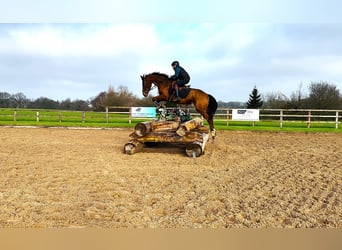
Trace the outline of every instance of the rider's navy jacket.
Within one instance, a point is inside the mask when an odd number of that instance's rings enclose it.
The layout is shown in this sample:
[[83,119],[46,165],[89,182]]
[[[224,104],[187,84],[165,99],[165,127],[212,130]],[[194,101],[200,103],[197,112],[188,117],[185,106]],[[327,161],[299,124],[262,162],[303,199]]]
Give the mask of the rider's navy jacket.
[[178,66],[173,70],[175,70],[175,74],[171,76],[172,79],[177,80],[190,80],[190,76],[189,75],[183,67],[179,66]]

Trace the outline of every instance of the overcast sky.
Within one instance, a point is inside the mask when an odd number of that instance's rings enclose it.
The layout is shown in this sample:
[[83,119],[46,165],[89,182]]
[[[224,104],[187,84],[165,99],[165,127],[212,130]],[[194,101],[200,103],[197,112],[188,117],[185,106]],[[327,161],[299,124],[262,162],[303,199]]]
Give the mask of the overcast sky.
[[88,99],[108,89],[109,85],[116,87],[120,85],[127,86],[137,97],[142,97],[140,75],[157,71],[172,75],[171,61],[176,60],[190,73],[192,87],[203,89],[222,101],[247,101],[251,91],[255,85],[261,94],[280,92],[288,96],[302,84],[304,93],[311,81],[326,81],[336,85],[342,92],[342,23],[339,16],[342,5],[337,1],[299,1],[252,1],[214,1],[206,2],[173,0],[165,2],[153,0],[139,1],[127,0],[123,5],[110,0],[84,1],[20,1],[14,0],[0,4],[0,92],[7,92],[13,94],[20,92],[33,99],[43,96],[56,100],[75,99]]

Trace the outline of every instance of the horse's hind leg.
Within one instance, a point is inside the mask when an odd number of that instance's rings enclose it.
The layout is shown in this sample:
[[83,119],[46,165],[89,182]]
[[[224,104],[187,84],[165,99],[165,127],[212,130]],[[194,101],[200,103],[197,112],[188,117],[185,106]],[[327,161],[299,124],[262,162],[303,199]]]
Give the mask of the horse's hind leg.
[[202,113],[202,115],[207,121],[209,125],[211,137],[214,139],[215,139],[216,135],[216,129],[214,127],[213,117],[212,117],[206,113]]
[[212,139],[215,139],[216,135],[216,129],[214,128],[213,119],[211,118],[209,118],[208,121],[210,129],[210,134],[211,132]]

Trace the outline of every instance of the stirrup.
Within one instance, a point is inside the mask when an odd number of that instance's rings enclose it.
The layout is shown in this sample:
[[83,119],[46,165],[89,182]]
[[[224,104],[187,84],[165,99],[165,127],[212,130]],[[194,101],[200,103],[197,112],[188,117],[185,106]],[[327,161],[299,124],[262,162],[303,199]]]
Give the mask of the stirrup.
[[180,99],[180,97],[178,97],[175,95],[172,96],[168,99],[172,102],[174,102],[174,103],[179,101]]

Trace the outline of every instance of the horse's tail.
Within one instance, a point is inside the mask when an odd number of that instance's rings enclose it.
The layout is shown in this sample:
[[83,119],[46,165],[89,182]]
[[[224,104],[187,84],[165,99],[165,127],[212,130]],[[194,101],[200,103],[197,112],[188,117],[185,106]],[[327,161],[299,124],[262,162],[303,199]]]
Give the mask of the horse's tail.
[[209,102],[208,106],[206,110],[208,115],[209,115],[209,119],[213,119],[213,118],[218,106],[218,104],[216,100],[213,96],[209,94],[208,96],[209,98]]

